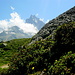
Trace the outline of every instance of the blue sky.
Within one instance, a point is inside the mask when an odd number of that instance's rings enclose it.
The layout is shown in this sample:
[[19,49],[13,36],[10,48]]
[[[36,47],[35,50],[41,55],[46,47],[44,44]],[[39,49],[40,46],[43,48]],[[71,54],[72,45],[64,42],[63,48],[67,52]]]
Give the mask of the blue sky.
[[[75,0],[0,0],[0,20],[7,19],[9,19],[11,17],[10,14],[11,13],[14,11],[18,13],[22,19],[23,19],[30,18],[28,17],[32,14],[33,15],[39,14],[38,15],[39,18],[43,18],[45,20],[43,21],[50,20],[56,17],[67,10],[73,7],[74,5],[75,7]],[[12,6],[14,9],[13,11],[11,8]]]
[[17,26],[21,28],[25,33],[28,33],[33,35],[38,32],[38,30],[35,26],[34,28],[34,25],[25,23],[25,20],[31,16],[29,15],[35,15],[39,18],[45,22],[48,22],[46,21],[51,20],[64,12],[75,6],[75,0],[0,0],[0,31],[1,33],[3,29],[6,29],[7,31],[8,27],[15,26]]

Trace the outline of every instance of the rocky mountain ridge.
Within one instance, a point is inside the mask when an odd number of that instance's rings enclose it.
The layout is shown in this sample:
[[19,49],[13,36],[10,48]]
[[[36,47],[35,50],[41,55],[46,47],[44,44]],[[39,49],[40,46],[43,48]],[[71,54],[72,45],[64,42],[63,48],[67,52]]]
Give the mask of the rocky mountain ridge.
[[32,40],[35,41],[40,39],[40,38],[44,39],[48,36],[51,35],[54,30],[59,26],[65,23],[66,23],[70,22],[75,21],[75,5],[74,7],[65,12],[57,17],[50,21],[46,24],[45,25],[35,36],[34,35]]
[[36,17],[35,15],[31,15],[27,20],[26,18],[26,23],[28,23],[32,24],[36,27],[37,27],[38,30],[40,30],[45,24],[41,19]]

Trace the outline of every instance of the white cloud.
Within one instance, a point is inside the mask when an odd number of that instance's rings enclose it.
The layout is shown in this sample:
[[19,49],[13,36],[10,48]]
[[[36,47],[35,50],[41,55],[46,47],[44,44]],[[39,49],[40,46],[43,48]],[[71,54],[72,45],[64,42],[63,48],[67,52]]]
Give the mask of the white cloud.
[[39,18],[41,19],[39,20],[44,22],[44,18]]
[[8,21],[6,20],[1,20],[0,23],[0,28],[5,29],[9,28],[8,27]]
[[13,11],[15,8],[11,6],[10,7]]
[[4,28],[2,29],[7,29],[8,27],[17,26],[25,32],[25,33],[33,35],[37,33],[38,31],[39,30],[35,27],[34,26],[33,24],[25,23],[25,20],[21,19],[21,18],[17,12],[14,12],[10,14],[11,18],[8,20],[1,20],[0,23],[0,27]]

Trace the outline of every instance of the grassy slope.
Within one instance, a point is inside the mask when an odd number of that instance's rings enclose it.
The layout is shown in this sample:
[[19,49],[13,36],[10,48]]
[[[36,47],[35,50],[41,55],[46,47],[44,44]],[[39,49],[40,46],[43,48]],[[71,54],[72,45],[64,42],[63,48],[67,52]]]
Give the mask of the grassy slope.
[[[10,63],[10,59],[14,54],[18,52],[18,49],[20,46],[27,45],[28,42],[29,44],[30,39],[16,39],[9,41],[5,42],[1,42],[0,45],[0,66],[2,66],[2,65]],[[7,46],[4,45],[5,43],[6,45]]]

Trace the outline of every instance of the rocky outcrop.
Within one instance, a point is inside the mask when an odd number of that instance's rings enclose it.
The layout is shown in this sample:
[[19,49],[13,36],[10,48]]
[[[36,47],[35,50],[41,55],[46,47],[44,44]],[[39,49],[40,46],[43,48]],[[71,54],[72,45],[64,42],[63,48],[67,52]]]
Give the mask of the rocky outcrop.
[[33,36],[32,40],[35,41],[36,41],[42,38],[43,39],[44,39],[51,34],[52,34],[53,31],[59,26],[63,24],[68,22],[75,21],[75,5],[74,7],[60,15],[54,19],[48,22],[35,36]]

